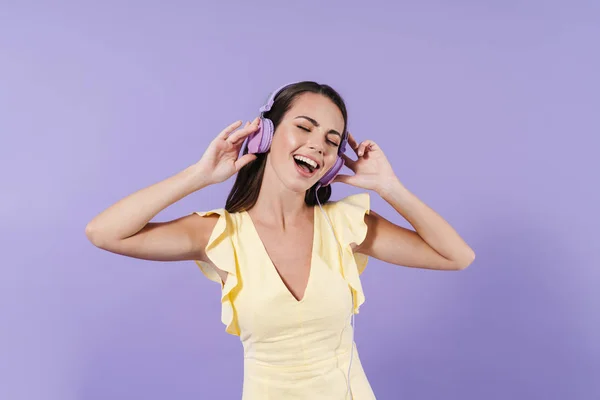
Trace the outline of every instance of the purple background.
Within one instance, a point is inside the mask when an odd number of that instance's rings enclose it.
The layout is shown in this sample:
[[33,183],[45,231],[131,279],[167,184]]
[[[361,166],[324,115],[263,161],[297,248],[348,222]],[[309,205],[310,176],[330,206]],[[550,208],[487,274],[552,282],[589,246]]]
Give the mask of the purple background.
[[[252,119],[270,91],[287,81],[312,79],[334,85],[348,101],[351,131],[360,139],[373,138],[384,148],[404,184],[447,219],[477,252],[477,260],[466,271],[449,273],[396,267],[372,260],[363,276],[367,300],[356,320],[356,338],[366,372],[379,399],[600,399],[600,276],[599,213],[600,7],[591,1],[401,2],[394,5],[359,2],[319,5],[315,2],[158,2],[32,3],[3,1],[0,7],[0,125],[2,260],[0,288],[0,398],[8,400],[239,399],[242,382],[242,352],[238,338],[226,334],[220,320],[219,287],[205,279],[193,263],[156,263],[120,257],[94,248],[85,238],[84,227],[95,214],[127,194],[165,178],[195,162],[218,131],[237,119]],[[196,193],[160,213],[158,221],[222,206],[232,181]],[[375,194],[372,207],[394,221],[407,225]],[[334,199],[359,190],[335,185]]]

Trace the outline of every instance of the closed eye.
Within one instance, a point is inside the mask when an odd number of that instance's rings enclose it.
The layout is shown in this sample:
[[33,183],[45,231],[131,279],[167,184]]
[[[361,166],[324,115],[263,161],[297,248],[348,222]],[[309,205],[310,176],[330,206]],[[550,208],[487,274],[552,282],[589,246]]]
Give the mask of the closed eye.
[[[331,145],[336,146],[336,147],[340,145],[336,142],[329,139],[326,141]],[[310,129],[304,127],[299,125],[297,125],[298,128],[306,132],[310,132]]]

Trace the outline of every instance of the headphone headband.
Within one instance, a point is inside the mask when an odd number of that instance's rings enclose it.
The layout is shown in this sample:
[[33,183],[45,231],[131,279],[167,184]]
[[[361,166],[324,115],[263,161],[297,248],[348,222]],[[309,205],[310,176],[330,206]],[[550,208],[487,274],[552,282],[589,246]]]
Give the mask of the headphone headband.
[[[274,103],[275,98],[281,91],[289,86],[299,82],[292,82],[281,86],[277,89],[271,93],[267,101],[259,110],[260,113],[263,114],[266,112],[270,111]],[[338,150],[338,154],[342,154],[345,152],[348,141],[348,134],[347,129],[342,133],[341,141]]]
[[280,92],[287,87],[298,82],[293,82],[284,85],[280,87],[276,90],[272,92],[267,101],[267,103],[262,106],[259,110],[259,112],[264,113],[270,111],[274,103],[274,100],[278,93]]

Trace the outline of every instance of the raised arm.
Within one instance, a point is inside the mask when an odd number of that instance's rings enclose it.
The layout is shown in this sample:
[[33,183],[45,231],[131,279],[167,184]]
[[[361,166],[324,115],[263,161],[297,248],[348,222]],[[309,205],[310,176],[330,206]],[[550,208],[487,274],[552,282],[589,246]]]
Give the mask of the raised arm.
[[392,264],[409,267],[440,270],[464,270],[474,261],[475,253],[459,235],[454,228],[437,213],[405,188],[398,179],[380,147],[372,141],[366,140],[359,145],[350,134],[348,143],[359,159],[353,160],[346,156],[346,164],[355,175],[338,175],[335,180],[365,189],[374,190],[416,229],[414,230],[406,229],[387,220],[373,211],[364,217],[368,227],[366,239],[352,250]]
[[135,192],[120,200],[103,211],[88,223],[85,230],[86,235],[92,244],[107,251],[130,257],[159,261],[202,260],[206,261],[205,248],[219,216],[205,218],[192,214],[166,222],[150,222],[159,212],[188,195],[207,186],[224,181],[237,172],[241,167],[254,160],[256,156],[249,154],[238,159],[239,151],[244,139],[258,128],[258,119],[251,123],[247,123],[245,127],[234,132],[241,124],[241,120],[226,127],[211,143],[200,160],[184,170],[162,181]]

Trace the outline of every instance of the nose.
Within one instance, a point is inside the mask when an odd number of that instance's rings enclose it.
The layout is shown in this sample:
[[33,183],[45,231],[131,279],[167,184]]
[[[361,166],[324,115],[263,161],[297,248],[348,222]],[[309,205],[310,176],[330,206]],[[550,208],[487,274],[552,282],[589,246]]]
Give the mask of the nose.
[[317,145],[312,144],[308,146],[310,147],[309,148],[316,151],[321,155],[323,154],[323,150],[321,146],[317,146]]

